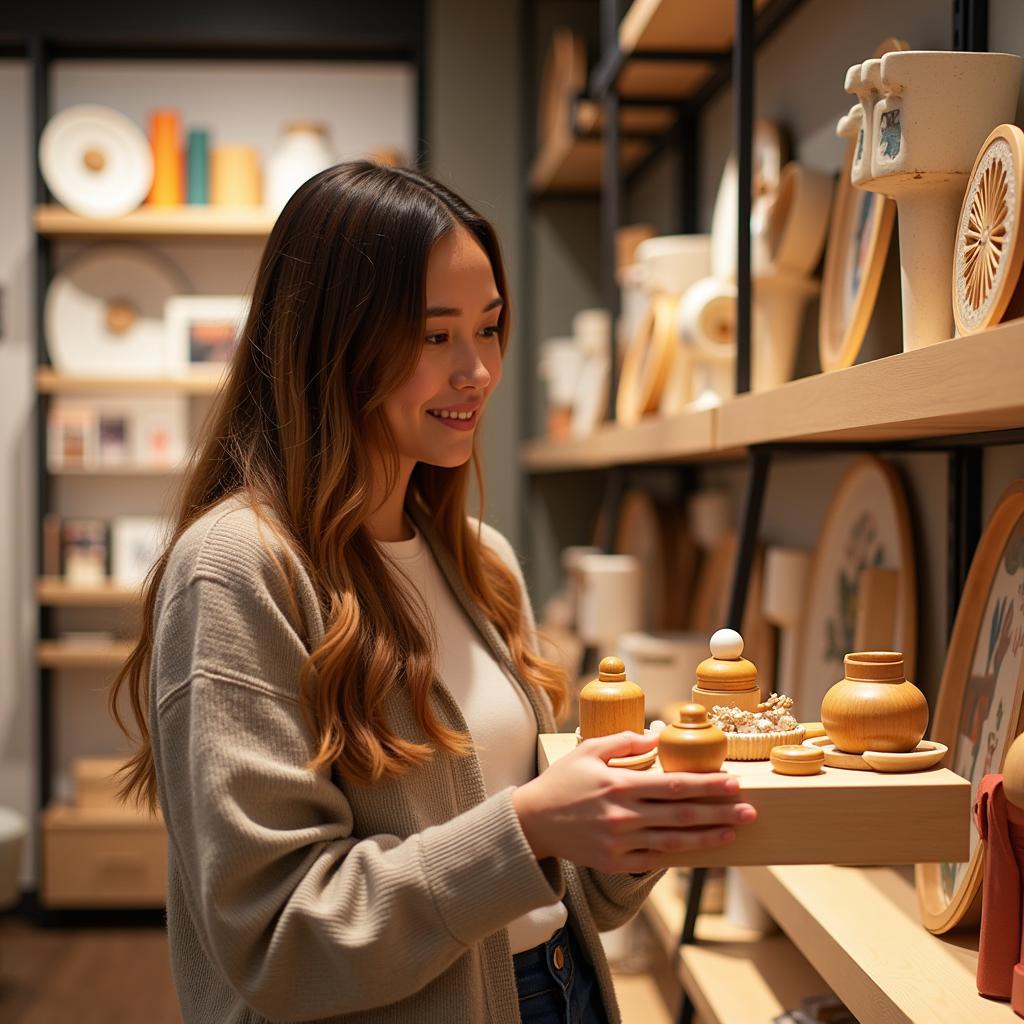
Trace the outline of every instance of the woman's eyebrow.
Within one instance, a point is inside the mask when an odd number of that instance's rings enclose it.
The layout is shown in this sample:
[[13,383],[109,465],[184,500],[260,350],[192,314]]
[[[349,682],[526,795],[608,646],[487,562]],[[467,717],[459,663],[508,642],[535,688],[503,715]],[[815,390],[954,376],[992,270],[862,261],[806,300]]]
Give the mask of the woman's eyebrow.
[[[457,308],[451,307],[436,306],[427,308],[426,316],[428,318],[458,316],[462,316],[462,310]],[[504,300],[499,297],[490,302],[483,308],[482,312],[486,312],[504,305]]]

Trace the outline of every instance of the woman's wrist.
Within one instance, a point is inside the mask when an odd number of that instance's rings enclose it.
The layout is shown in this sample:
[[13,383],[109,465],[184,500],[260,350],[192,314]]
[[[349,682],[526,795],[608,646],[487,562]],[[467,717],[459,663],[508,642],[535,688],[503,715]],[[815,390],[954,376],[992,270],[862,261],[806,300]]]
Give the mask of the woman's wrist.
[[538,861],[552,855],[547,851],[542,842],[540,825],[534,804],[531,798],[530,788],[531,784],[527,783],[514,789],[511,797],[513,806],[519,819],[520,826],[526,839]]

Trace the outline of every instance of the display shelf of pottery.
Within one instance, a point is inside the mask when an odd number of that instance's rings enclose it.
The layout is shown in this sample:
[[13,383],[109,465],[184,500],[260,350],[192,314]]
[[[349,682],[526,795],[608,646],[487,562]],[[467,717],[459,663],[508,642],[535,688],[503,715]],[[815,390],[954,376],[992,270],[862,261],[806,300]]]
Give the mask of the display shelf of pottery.
[[899,51],[852,66],[846,74],[846,90],[857,96],[862,110],[860,143],[851,171],[852,182],[862,188],[893,197],[898,211],[903,312],[904,350],[915,349],[952,337],[953,321],[949,282],[954,259],[954,240],[965,187],[980,146],[995,126],[1014,119],[1023,60],[1015,54],[930,51]]

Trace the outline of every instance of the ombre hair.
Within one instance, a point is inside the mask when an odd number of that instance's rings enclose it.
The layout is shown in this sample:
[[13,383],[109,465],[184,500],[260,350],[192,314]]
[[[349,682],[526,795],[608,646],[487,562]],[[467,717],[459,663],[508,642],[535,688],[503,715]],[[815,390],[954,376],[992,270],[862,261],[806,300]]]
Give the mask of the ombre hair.
[[[141,636],[113,684],[109,702],[113,717],[138,747],[121,772],[121,797],[155,809],[158,795],[148,720],[148,692],[157,596],[174,544],[195,521],[228,496],[240,494],[297,557],[314,582],[325,617],[326,637],[309,655],[298,684],[316,752],[309,769],[336,768],[341,777],[368,783],[395,776],[424,763],[437,748],[459,755],[470,751],[469,736],[446,727],[430,708],[434,677],[433,638],[426,611],[407,598],[366,528],[373,509],[373,474],[383,462],[389,491],[398,478],[399,458],[382,404],[415,370],[424,344],[427,264],[434,245],[450,231],[464,227],[486,252],[503,305],[499,323],[501,352],[508,343],[509,295],[498,242],[492,226],[449,189],[415,171],[355,161],[328,169],[301,186],[280,214],[264,249],[244,330],[222,387],[196,445],[179,500],[169,543],[144,583]],[[471,463],[449,469],[420,462],[413,471],[406,499],[427,509],[437,535],[454,559],[465,588],[504,639],[523,681],[547,694],[558,715],[565,708],[566,686],[562,671],[536,654],[524,619],[519,581],[466,519]],[[411,742],[389,729],[383,704],[397,685],[405,689],[428,742]],[[128,728],[118,708],[121,694],[128,698],[137,735]],[[471,461],[481,482],[476,450]]]

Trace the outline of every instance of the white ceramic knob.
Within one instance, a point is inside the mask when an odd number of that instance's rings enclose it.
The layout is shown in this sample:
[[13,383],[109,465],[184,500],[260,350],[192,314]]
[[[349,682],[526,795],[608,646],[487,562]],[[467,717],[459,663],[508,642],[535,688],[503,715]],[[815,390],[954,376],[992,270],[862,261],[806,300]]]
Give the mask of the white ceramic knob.
[[736,660],[742,657],[744,642],[739,632],[726,628],[715,631],[710,640],[710,648],[712,656],[719,660]]

